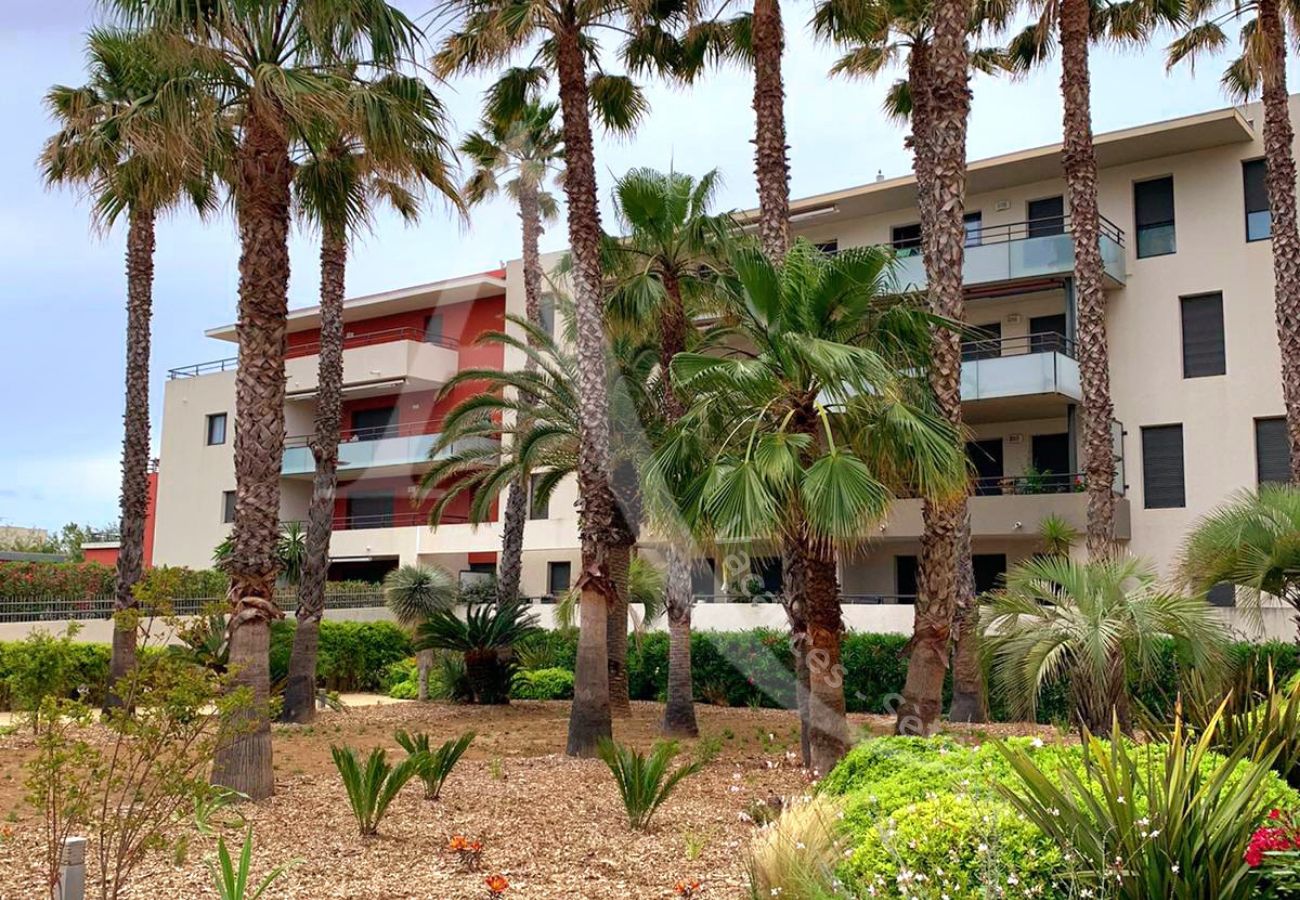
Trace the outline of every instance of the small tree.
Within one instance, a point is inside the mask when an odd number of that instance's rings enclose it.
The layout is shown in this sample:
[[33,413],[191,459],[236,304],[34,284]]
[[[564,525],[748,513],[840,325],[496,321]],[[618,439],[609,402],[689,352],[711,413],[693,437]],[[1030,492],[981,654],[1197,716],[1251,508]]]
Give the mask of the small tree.
[[[385,578],[384,589],[387,606],[399,624],[409,629],[417,629],[432,618],[435,614],[448,611],[455,602],[457,594],[455,581],[445,569],[407,565],[393,571]],[[428,681],[433,662],[432,649],[419,649],[417,653],[418,679],[418,700],[428,700]]]

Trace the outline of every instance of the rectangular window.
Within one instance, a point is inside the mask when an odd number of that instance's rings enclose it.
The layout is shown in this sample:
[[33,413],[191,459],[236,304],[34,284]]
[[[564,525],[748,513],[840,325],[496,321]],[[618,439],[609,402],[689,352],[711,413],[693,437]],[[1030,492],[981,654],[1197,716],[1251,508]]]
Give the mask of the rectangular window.
[[815,242],[814,245],[819,251],[826,255],[833,256],[838,253],[838,239],[832,239],[827,241]]
[[891,227],[891,245],[897,255],[901,257],[909,257],[917,255],[921,252],[921,225],[919,223],[907,225]]
[[209,446],[225,444],[226,438],[227,413],[217,413],[206,416],[206,442]]
[[529,512],[528,519],[533,520],[546,520],[549,516],[549,496],[543,499],[536,496],[537,486],[542,476],[535,474],[530,476],[529,485]]
[[979,246],[982,242],[982,212],[977,211],[973,212],[967,212],[964,216],[965,246],[970,247]]
[[1222,293],[1211,293],[1180,298],[1182,329],[1182,346],[1184,377],[1190,378],[1222,375],[1226,373]]
[[1001,321],[975,326],[970,330],[974,333],[962,343],[962,355],[963,361],[970,361],[995,358],[1001,356],[1001,338],[1002,332]]
[[1290,483],[1289,445],[1285,417],[1255,419],[1254,423],[1257,467],[1257,480],[1260,485],[1271,483],[1282,484]]
[[1029,322],[1030,332],[1030,344],[1029,351],[1033,353],[1048,352],[1061,352],[1073,357],[1073,353],[1066,338],[1067,324],[1066,315],[1062,313],[1031,317]]
[[556,312],[554,295],[543,295],[539,303],[539,324],[542,331],[551,337],[555,337]]
[[351,425],[352,437],[357,440],[366,441],[398,436],[398,429],[396,424],[397,414],[395,405],[373,409],[355,410],[351,413]]
[[1247,242],[1268,239],[1271,235],[1271,219],[1266,180],[1266,165],[1263,159],[1245,161],[1243,165],[1243,180],[1246,222],[1246,232]]
[[918,557],[914,555],[897,555],[895,559],[895,589],[897,597],[899,603],[914,603],[919,591],[919,568]]
[[1145,508],[1180,508],[1185,506],[1185,491],[1182,424],[1145,427],[1141,429],[1143,461],[1144,502]]
[[691,568],[692,582],[692,595],[697,596],[712,596],[715,592],[715,565],[713,559],[698,559],[693,561]]
[[1176,251],[1175,229],[1174,184],[1171,175],[1161,178],[1135,183],[1134,192],[1135,224],[1137,236],[1137,257],[1142,258],[1170,254]]
[[381,528],[391,527],[393,523],[395,504],[393,495],[389,493],[358,493],[348,497],[346,501],[347,519],[347,528],[352,529]]
[[550,596],[559,597],[569,592],[571,581],[571,563],[567,561],[553,561],[548,563],[547,578],[547,591]]
[[226,524],[233,523],[235,518],[236,496],[236,491],[224,491],[222,495],[222,522]]
[[1027,237],[1032,238],[1065,234],[1064,197],[1056,196],[1030,201],[1027,205]]
[[444,318],[442,314],[438,313],[433,313],[426,318],[425,329],[425,342],[438,344],[442,342],[444,337]]

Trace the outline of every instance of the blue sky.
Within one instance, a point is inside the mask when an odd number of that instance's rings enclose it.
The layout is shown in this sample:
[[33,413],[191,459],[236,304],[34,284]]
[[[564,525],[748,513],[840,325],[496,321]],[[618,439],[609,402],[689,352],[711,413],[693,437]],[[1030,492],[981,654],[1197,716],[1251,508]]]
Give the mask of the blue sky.
[[[52,126],[42,106],[43,93],[55,83],[76,84],[83,80],[83,35],[96,16],[94,0],[11,0],[0,5],[0,117],[8,132],[0,146],[0,369],[5,427],[0,430],[0,523],[56,528],[69,521],[100,524],[115,521],[123,402],[124,262],[122,233],[92,234],[83,197],[42,187],[34,161]],[[788,3],[785,14],[791,31],[785,65],[793,195],[800,196],[905,173],[910,165],[902,131],[879,114],[885,84],[828,80],[824,75],[834,54],[801,30],[812,10],[808,3]],[[639,164],[700,174],[716,166],[723,174],[722,207],[753,206],[750,78],[733,68],[690,90],[650,84],[652,112],[633,140],[598,138],[598,165],[604,203],[614,175]],[[156,266],[152,393],[155,449],[166,369],[230,354],[230,345],[204,338],[203,329],[235,320],[237,243],[229,216],[203,225],[185,214],[160,222]],[[518,228],[511,210],[501,201],[475,210],[472,226],[463,226],[436,205],[414,229],[387,217],[356,247],[348,272],[348,292],[356,295],[488,269],[517,256]],[[1111,52],[1094,54],[1094,125],[1100,131],[1225,106],[1218,84],[1219,64],[1166,76],[1159,46],[1143,52]],[[1060,139],[1059,72],[1052,67],[1020,83],[976,78],[969,152],[974,159]],[[294,234],[290,306],[312,305],[317,288],[316,251],[311,234]],[[460,131],[473,127],[484,79],[456,81],[439,89]],[[563,246],[562,224],[546,235],[544,250]],[[427,0],[398,0],[413,15],[434,5]]]

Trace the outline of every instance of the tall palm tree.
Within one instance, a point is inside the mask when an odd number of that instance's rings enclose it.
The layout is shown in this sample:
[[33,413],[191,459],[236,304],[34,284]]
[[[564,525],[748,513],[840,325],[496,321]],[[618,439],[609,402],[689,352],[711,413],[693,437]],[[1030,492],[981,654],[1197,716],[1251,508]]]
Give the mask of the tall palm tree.
[[[716,169],[697,179],[683,173],[635,169],[620,178],[615,187],[615,210],[622,235],[605,240],[605,268],[611,287],[609,306],[613,327],[625,327],[659,349],[659,372],[665,377],[660,414],[647,430],[650,438],[676,423],[686,412],[684,392],[671,382],[671,361],[695,342],[694,317],[716,306],[717,276],[736,242],[737,225],[729,214],[712,214],[711,205],[720,181]],[[680,515],[671,514],[660,523],[668,535],[666,583],[670,643],[668,689],[663,728],[668,735],[697,736],[692,694],[690,658],[691,581],[688,537],[680,532]],[[611,704],[627,703],[627,668],[614,666],[621,645],[625,655],[627,635],[625,626],[610,631]],[[620,619],[615,609],[610,622]]]
[[1157,660],[1163,640],[1174,637],[1188,662],[1196,667],[1215,661],[1222,651],[1224,632],[1203,597],[1188,597],[1162,587],[1150,566],[1139,559],[1106,557],[1085,562],[1055,555],[1031,558],[1008,573],[1005,589],[994,593],[980,622],[986,631],[995,684],[1015,716],[1033,720],[1041,692],[1054,682],[1067,681],[1076,724],[1095,733],[1108,733],[1117,719],[1124,732],[1129,730],[1128,677],[1149,671]]
[[371,226],[375,203],[386,202],[408,222],[416,221],[426,185],[459,206],[461,201],[449,172],[450,149],[442,105],[422,80],[389,74],[372,83],[355,85],[346,126],[327,121],[305,134],[304,158],[295,167],[294,194],[301,217],[321,231],[320,342],[317,401],[310,447],[315,465],[312,496],[309,502],[305,565],[300,582],[295,631],[281,713],[283,721],[310,722],[315,716],[315,680],[320,621],[323,615],[337,477],[338,448],[342,406],[343,348],[343,308],[349,239],[357,230]]
[[1059,42],[1061,57],[1061,91],[1063,103],[1063,164],[1074,249],[1074,274],[1072,284],[1076,307],[1076,326],[1083,399],[1083,452],[1088,498],[1086,544],[1090,557],[1099,558],[1114,553],[1115,465],[1112,430],[1113,410],[1109,382],[1109,361],[1097,191],[1097,167],[1092,128],[1089,47],[1092,42],[1145,42],[1158,24],[1177,22],[1179,0],[1031,0],[1030,7],[1038,19],[1013,38],[1008,49],[1012,66],[1023,72],[1046,61]]
[[[468,204],[478,204],[498,194],[505,177],[504,191],[515,201],[521,223],[522,257],[526,320],[535,325],[541,325],[542,279],[539,244],[544,225],[558,216],[558,206],[547,186],[560,165],[563,149],[562,140],[553,123],[559,108],[532,99],[517,109],[493,110],[490,97],[489,114],[484,117],[479,130],[469,134],[459,147],[475,167],[464,186],[464,195]],[[511,602],[518,597],[522,563],[522,549],[528,502],[527,472],[521,471],[509,488],[503,520],[502,548],[497,580],[498,602]]]
[[837,568],[840,550],[858,545],[901,491],[937,498],[962,490],[966,470],[956,433],[936,409],[928,384],[918,374],[928,367],[933,317],[911,302],[894,298],[889,252],[878,248],[853,249],[830,260],[801,238],[777,267],[758,251],[739,250],[724,298],[724,322],[713,334],[714,352],[680,352],[671,363],[673,383],[693,392],[697,400],[672,439],[658,453],[650,475],[654,483],[690,481],[695,526],[718,542],[775,543],[799,547],[801,596],[786,599],[802,605],[808,622],[809,742],[813,769],[826,773],[844,753],[848,742],[840,653],[842,621]]
[[578,464],[582,558],[578,587],[582,590],[580,635],[567,747],[569,755],[594,757],[600,740],[612,735],[606,645],[608,610],[618,599],[611,549],[632,543],[616,499],[611,465],[609,403],[605,365],[600,241],[601,235],[591,118],[593,109],[603,122],[627,130],[647,108],[643,95],[631,79],[603,71],[598,37],[602,29],[626,37],[625,52],[644,22],[657,9],[608,0],[586,3],[570,0],[457,0],[449,5],[461,18],[459,29],[446,39],[434,62],[439,75],[500,66],[528,47],[536,47],[531,65],[506,72],[501,84],[521,98],[555,72],[557,77],[565,155],[564,184],[573,267],[571,278],[576,313],[581,437]]
[[[95,227],[106,232],[124,215],[127,220],[127,315],[124,431],[120,503],[120,540],[117,563],[114,611],[121,614],[137,606],[133,588],[142,575],[148,495],[149,439],[149,368],[156,219],[184,201],[205,215],[214,208],[217,195],[206,157],[219,146],[223,134],[213,99],[166,58],[159,36],[101,27],[88,34],[89,81],[82,87],[55,86],[45,99],[60,128],[44,145],[40,162],[45,183],[78,185],[92,197]],[[106,706],[120,702],[113,687],[136,664],[136,623],[124,617],[114,629]],[[194,145],[177,158],[159,150],[179,138]],[[177,104],[184,118],[169,124],[162,108]]]
[[274,792],[269,710],[269,624],[283,615],[273,600],[284,431],[284,354],[289,270],[288,239],[293,168],[289,150],[296,133],[323,119],[346,120],[354,70],[381,74],[416,56],[422,33],[408,17],[385,0],[229,0],[217,3],[176,3],[165,0],[105,0],[109,10],[130,24],[173,34],[172,52],[186,57],[218,93],[237,128],[237,149],[232,160],[234,205],[241,243],[238,330],[241,358],[236,377],[235,473],[236,499],[231,571],[230,653],[236,684],[249,688],[252,702],[226,720],[227,736],[215,758],[211,779],[256,800]]
[[[456,580],[443,568],[406,565],[391,572],[383,581],[386,605],[400,626],[415,631],[440,613],[450,610],[454,604],[457,596]],[[428,700],[428,681],[433,662],[433,649],[425,648],[417,651],[418,690],[417,699],[423,701]]]
[[1260,93],[1264,112],[1263,135],[1275,288],[1276,321],[1282,362],[1282,379],[1290,453],[1291,481],[1300,484],[1300,232],[1297,227],[1296,171],[1286,75],[1287,29],[1293,42],[1298,37],[1295,7],[1278,0],[1234,0],[1229,4],[1212,0],[1185,0],[1183,9],[1189,28],[1168,47],[1168,64],[1172,66],[1224,48],[1229,42],[1222,25],[1229,19],[1240,20],[1241,53],[1227,67],[1220,82],[1233,99],[1243,102]]

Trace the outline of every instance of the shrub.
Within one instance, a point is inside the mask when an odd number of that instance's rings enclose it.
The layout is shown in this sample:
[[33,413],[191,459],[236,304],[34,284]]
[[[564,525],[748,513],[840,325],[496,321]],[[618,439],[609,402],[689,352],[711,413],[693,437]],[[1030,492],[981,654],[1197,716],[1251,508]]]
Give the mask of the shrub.
[[791,804],[770,826],[759,831],[751,846],[748,858],[748,874],[751,898],[780,897],[784,900],[828,900],[841,895],[837,889],[836,866],[842,856],[838,810],[826,796],[819,796]]
[[542,669],[520,671],[515,674],[512,684],[511,694],[513,698],[525,700],[562,700],[572,698],[574,691],[574,673],[566,669],[558,668],[544,668]]
[[417,774],[425,784],[425,799],[437,800],[442,786],[454,767],[475,737],[475,732],[469,731],[457,738],[447,741],[435,750],[431,750],[430,737],[424,733],[410,734],[404,730],[398,730],[394,736],[396,741],[411,757],[420,759]]
[[[392,622],[331,621],[327,619],[321,622],[316,676],[326,689],[337,691],[376,691],[385,689],[388,666],[413,655],[410,636]],[[273,625],[270,655],[271,677],[275,680],[286,678],[293,637],[294,623],[282,620]]]
[[500,605],[484,604],[467,608],[463,619],[450,610],[434,610],[418,628],[416,646],[418,650],[437,649],[454,651],[463,655],[467,677],[476,703],[491,704],[507,703],[515,666],[509,654],[512,647],[537,631],[537,617],[522,602]]
[[388,764],[385,750],[379,747],[371,751],[363,767],[355,748],[331,746],[331,753],[342,780],[362,836],[374,835],[380,822],[392,801],[411,778],[417,775],[425,760],[419,755],[410,756],[394,767]]
[[87,695],[82,699],[94,702],[101,699],[108,672],[109,652],[106,646],[74,643],[75,626],[66,634],[56,637],[42,630],[33,630],[24,640],[3,646],[0,652],[0,671],[3,675],[3,698],[7,707],[36,715],[45,698],[68,699],[79,693]]
[[680,765],[669,774],[668,766],[677,752],[677,744],[667,741],[656,742],[648,757],[609,739],[603,739],[597,751],[613,774],[632,828],[642,830],[647,829],[654,813],[671,794],[680,782],[701,769],[704,763],[697,760]]

